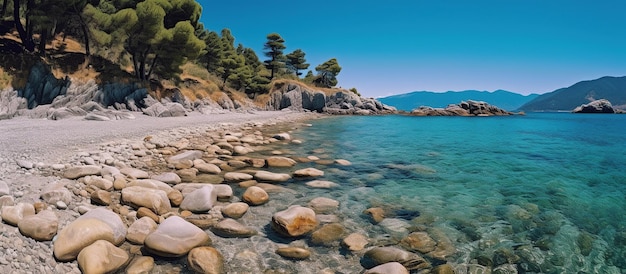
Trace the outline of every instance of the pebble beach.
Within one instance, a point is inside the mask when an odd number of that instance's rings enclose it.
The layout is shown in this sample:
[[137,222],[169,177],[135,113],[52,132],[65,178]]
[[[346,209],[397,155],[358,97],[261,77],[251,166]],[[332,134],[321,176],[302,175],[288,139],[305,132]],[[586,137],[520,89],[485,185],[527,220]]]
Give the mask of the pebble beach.
[[[324,167],[340,169],[351,164],[349,159],[330,159],[321,151],[312,151],[307,155],[296,155],[291,148],[307,141],[292,138],[289,132],[311,126],[307,121],[323,117],[315,113],[283,112],[234,113],[158,119],[139,115],[135,120],[100,122],[68,119],[60,121],[18,119],[2,121],[2,151],[0,159],[0,202],[2,221],[0,225],[1,269],[7,273],[361,273],[370,267],[369,273],[404,273],[433,270],[431,263],[418,254],[396,247],[376,247],[390,244],[368,234],[337,212],[339,202],[331,198],[334,182],[323,180]],[[455,251],[451,245],[439,244],[426,233],[416,233],[408,244],[441,259]],[[313,197],[283,186],[284,182],[300,183],[311,189],[320,190],[320,196]],[[365,212],[354,212],[355,215],[369,215],[374,223],[384,219],[383,209],[373,208]],[[451,266],[445,264],[435,267],[436,273],[447,273]]]

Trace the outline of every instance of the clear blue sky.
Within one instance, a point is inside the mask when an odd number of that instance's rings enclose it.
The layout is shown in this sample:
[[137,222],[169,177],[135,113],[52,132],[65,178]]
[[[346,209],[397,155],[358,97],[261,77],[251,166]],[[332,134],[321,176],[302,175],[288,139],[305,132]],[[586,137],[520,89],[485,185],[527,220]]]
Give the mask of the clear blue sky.
[[266,35],[273,32],[279,33],[286,41],[286,54],[300,47],[305,53],[311,69],[331,58],[336,58],[343,69],[339,75],[339,86],[346,88],[356,87],[364,96],[378,97],[420,90],[440,91],[473,89],[490,91],[503,89],[524,94],[548,92],[584,80],[589,80],[605,76],[626,76],[626,1],[546,0],[453,0],[349,1],[245,0],[240,1],[199,1],[203,7],[202,21],[207,29],[219,31],[224,28],[230,28],[237,42],[254,49],[261,58]]

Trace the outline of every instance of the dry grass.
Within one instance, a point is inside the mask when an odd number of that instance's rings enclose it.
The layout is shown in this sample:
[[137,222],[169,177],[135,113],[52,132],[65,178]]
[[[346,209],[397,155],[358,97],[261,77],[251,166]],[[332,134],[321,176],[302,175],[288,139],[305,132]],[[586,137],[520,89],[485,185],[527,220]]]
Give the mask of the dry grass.
[[0,90],[3,90],[9,87],[11,87],[12,77],[11,75],[7,73],[4,69],[0,67]]
[[299,85],[309,90],[314,90],[322,92],[326,95],[328,96],[336,93],[340,91],[348,91],[344,89],[334,88],[324,88],[312,86],[297,80],[285,79],[277,79],[279,80],[275,80],[270,83],[270,93],[275,90],[282,88],[284,85],[289,84]]
[[265,108],[268,104],[271,98],[269,94],[263,94],[256,96],[256,97],[253,102],[254,102],[255,105],[260,108]]

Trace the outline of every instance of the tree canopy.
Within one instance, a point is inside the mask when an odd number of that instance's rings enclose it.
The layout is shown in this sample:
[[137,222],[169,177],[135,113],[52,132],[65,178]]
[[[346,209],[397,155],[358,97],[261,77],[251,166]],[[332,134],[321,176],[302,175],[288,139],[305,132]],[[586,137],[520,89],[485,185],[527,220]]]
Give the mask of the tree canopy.
[[[221,85],[245,92],[251,97],[267,92],[269,83],[275,78],[301,79],[302,71],[309,69],[305,52],[299,48],[285,55],[286,46],[285,41],[279,33],[269,33],[263,47],[263,54],[267,59],[261,60],[254,50],[241,44],[235,44],[236,39],[228,28],[219,32],[207,29],[199,21],[203,7],[195,0],[3,0],[0,9],[0,20],[12,20],[11,25],[19,35],[22,51],[31,54],[46,55],[46,43],[58,35],[75,37],[84,47],[86,56],[94,55],[119,65],[122,69],[132,73],[140,82],[152,79],[177,79],[181,72],[181,66],[187,62],[193,62],[204,68],[218,79]],[[337,84],[336,76],[342,71],[335,58],[315,67],[316,75],[310,70],[302,81],[324,87],[331,87]]]

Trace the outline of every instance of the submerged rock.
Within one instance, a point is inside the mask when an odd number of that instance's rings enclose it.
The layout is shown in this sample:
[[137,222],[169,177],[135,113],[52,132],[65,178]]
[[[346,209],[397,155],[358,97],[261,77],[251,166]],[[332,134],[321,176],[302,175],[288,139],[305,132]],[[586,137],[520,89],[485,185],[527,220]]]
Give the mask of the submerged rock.
[[393,247],[376,247],[367,251],[364,255],[361,261],[362,265],[366,268],[370,268],[390,262],[397,262],[401,264],[410,271],[430,268],[431,267],[430,263],[417,254]]
[[290,259],[302,260],[306,259],[310,257],[311,253],[308,249],[300,247],[293,247],[289,246],[291,247],[281,247],[276,250],[276,253],[281,256]]
[[312,209],[303,207],[298,205],[293,205],[287,209],[276,213],[273,215],[271,225],[273,229],[283,236],[294,237],[300,236],[310,232],[317,226],[317,222],[314,211]]

